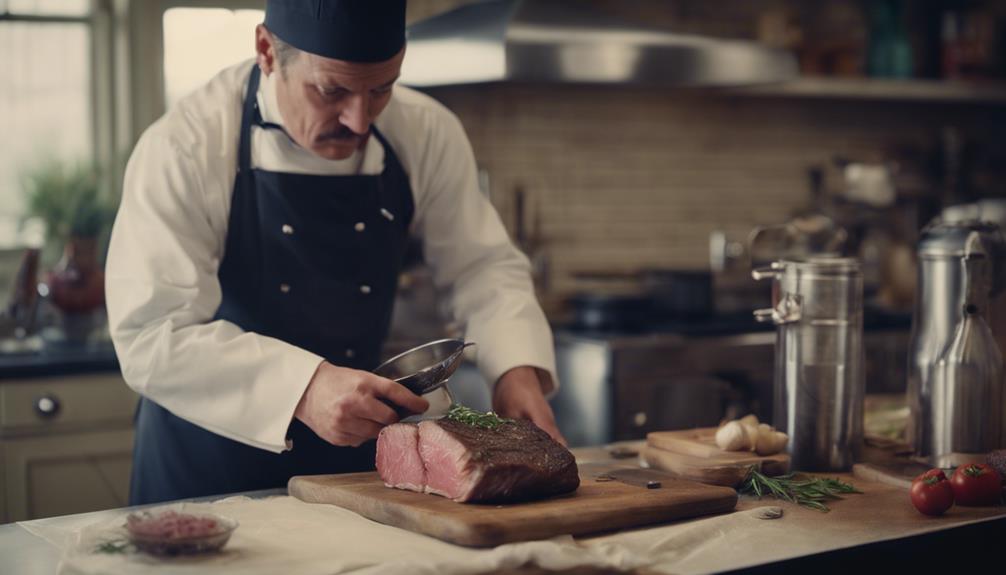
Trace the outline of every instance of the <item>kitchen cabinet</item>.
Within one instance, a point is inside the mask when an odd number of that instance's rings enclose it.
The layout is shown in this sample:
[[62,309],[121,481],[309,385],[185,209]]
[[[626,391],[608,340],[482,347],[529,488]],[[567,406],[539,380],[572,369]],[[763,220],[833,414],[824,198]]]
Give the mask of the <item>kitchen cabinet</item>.
[[127,502],[133,437],[133,417],[138,396],[130,390],[117,372],[0,380],[0,523],[124,506]]

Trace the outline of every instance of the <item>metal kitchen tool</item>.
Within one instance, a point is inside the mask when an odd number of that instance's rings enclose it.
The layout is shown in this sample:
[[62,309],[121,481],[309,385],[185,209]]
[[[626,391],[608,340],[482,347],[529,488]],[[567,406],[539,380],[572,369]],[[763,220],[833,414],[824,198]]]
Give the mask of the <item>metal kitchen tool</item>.
[[464,350],[476,344],[457,339],[441,339],[415,347],[391,358],[372,371],[376,374],[391,379],[401,384],[417,395],[425,395],[443,386],[460,364]]
[[607,481],[612,480],[648,489],[660,489],[663,485],[663,481],[667,479],[666,474],[647,469],[626,468],[624,469],[614,469],[608,472],[595,476],[595,480],[600,481]]
[[773,321],[778,327],[775,353],[774,426],[789,435],[788,449],[794,469],[804,471],[835,471],[851,469],[863,441],[863,407],[865,387],[863,362],[863,282],[858,261],[850,258],[813,257],[805,260],[782,260],[752,272],[755,280],[773,278],[773,308],[754,311],[758,321]]
[[1001,318],[991,314],[990,300],[1003,291],[1005,243],[997,225],[972,221],[954,221],[936,220],[923,230],[918,247],[919,264],[918,287],[909,352],[908,393],[910,411],[909,438],[917,454],[938,465],[960,454],[989,451],[1006,443],[1002,422],[1006,409],[1006,392],[1003,388],[1001,343],[996,343],[993,332],[1002,325]]
[[[36,332],[36,322],[40,301],[38,289],[38,275],[40,256],[40,250],[36,248],[20,248],[16,249],[0,249],[0,354],[39,352],[43,342]],[[4,301],[7,288],[10,295],[9,300]]]
[[578,464],[581,476],[588,476],[600,483],[616,481],[624,484],[647,489],[659,489],[675,482],[675,477],[667,472],[648,468],[644,468],[622,464],[616,464],[597,462],[587,462]]

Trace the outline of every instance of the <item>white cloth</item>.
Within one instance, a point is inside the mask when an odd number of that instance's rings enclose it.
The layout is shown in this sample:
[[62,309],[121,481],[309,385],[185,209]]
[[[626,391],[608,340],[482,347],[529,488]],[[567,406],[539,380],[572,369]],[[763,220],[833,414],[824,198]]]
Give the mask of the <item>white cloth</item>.
[[[180,101],[142,135],[128,164],[120,209],[114,225],[106,270],[109,326],[125,379],[131,387],[181,417],[225,437],[277,453],[286,448],[285,434],[296,405],[322,358],[279,340],[246,331],[227,321],[211,321],[222,299],[217,273],[223,255],[232,190],[237,168],[237,147],[244,91],[253,61],[226,69],[202,88]],[[375,123],[389,141],[409,177],[416,208],[411,231],[424,241],[424,256],[433,271],[435,285],[446,295],[453,318],[466,326],[466,340],[478,342],[478,367],[492,384],[507,370],[521,365],[535,366],[553,388],[557,385],[551,332],[533,293],[527,258],[512,245],[494,209],[478,189],[475,159],[459,120],[428,96],[396,86],[390,103]],[[384,168],[384,152],[375,138],[348,160],[325,160],[295,145],[280,130],[253,129],[252,165],[266,170],[321,174],[377,174]],[[272,79],[264,76],[257,96],[265,121],[280,124]]]
[[466,548],[398,528],[377,523],[334,505],[304,503],[287,495],[263,499],[234,497],[210,503],[177,503],[165,507],[192,512],[211,512],[238,520],[239,526],[221,553],[172,558],[157,558],[133,551],[123,554],[95,553],[95,547],[106,541],[122,541],[126,514],[122,510],[103,512],[97,517],[71,516],[25,522],[18,524],[62,550],[61,574],[186,574],[190,573],[243,574],[327,575],[351,572],[355,574],[465,575],[535,567],[558,572],[588,566],[603,570],[624,571],[635,569],[674,574],[720,572],[829,550],[845,546],[808,529],[794,529],[786,518],[768,521],[756,518],[763,508],[633,530],[578,541],[567,535],[545,540],[507,544],[491,549]]
[[323,575],[344,573],[375,574],[405,573],[423,575],[486,573],[532,565],[555,571],[590,565],[622,570],[639,567],[643,559],[608,547],[596,551],[580,546],[568,535],[547,540],[503,545],[493,549],[467,548],[368,520],[352,512],[333,505],[304,503],[288,496],[254,500],[243,497],[234,497],[212,503],[182,503],[164,506],[182,511],[214,513],[235,519],[240,524],[221,553],[161,559],[133,551],[122,554],[108,554],[94,551],[103,542],[125,540],[125,513],[120,512],[86,525],[60,518],[21,523],[22,527],[52,543],[64,551],[59,572],[65,574],[186,574],[190,573],[247,574]]

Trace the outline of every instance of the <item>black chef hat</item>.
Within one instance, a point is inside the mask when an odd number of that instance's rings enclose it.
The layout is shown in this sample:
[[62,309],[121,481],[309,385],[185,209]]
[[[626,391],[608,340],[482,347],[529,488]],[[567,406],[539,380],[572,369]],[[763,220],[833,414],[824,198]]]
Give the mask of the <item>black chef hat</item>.
[[356,62],[377,62],[389,59],[400,51],[405,41],[405,0],[267,0],[265,26],[283,41],[301,50],[324,57]]

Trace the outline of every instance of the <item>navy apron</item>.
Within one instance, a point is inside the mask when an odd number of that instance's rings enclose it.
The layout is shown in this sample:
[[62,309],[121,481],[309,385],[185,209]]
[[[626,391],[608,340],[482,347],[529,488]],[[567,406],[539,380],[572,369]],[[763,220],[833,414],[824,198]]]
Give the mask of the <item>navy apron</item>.
[[[244,100],[239,146],[239,169],[234,187],[224,257],[218,272],[223,298],[215,318],[231,321],[247,331],[274,337],[318,354],[334,364],[359,369],[373,369],[379,362],[381,347],[389,327],[399,271],[405,254],[414,205],[408,178],[390,145],[374,126],[372,133],[384,148],[385,164],[381,175],[322,176],[267,171],[251,167],[251,125],[279,128],[262,122],[256,100],[260,71],[253,65]],[[332,446],[295,418],[287,434],[293,449],[277,454],[231,440],[177,417],[150,399],[142,398],[137,411],[130,505],[285,486],[290,476],[370,470],[374,468],[374,441],[357,448]]]

